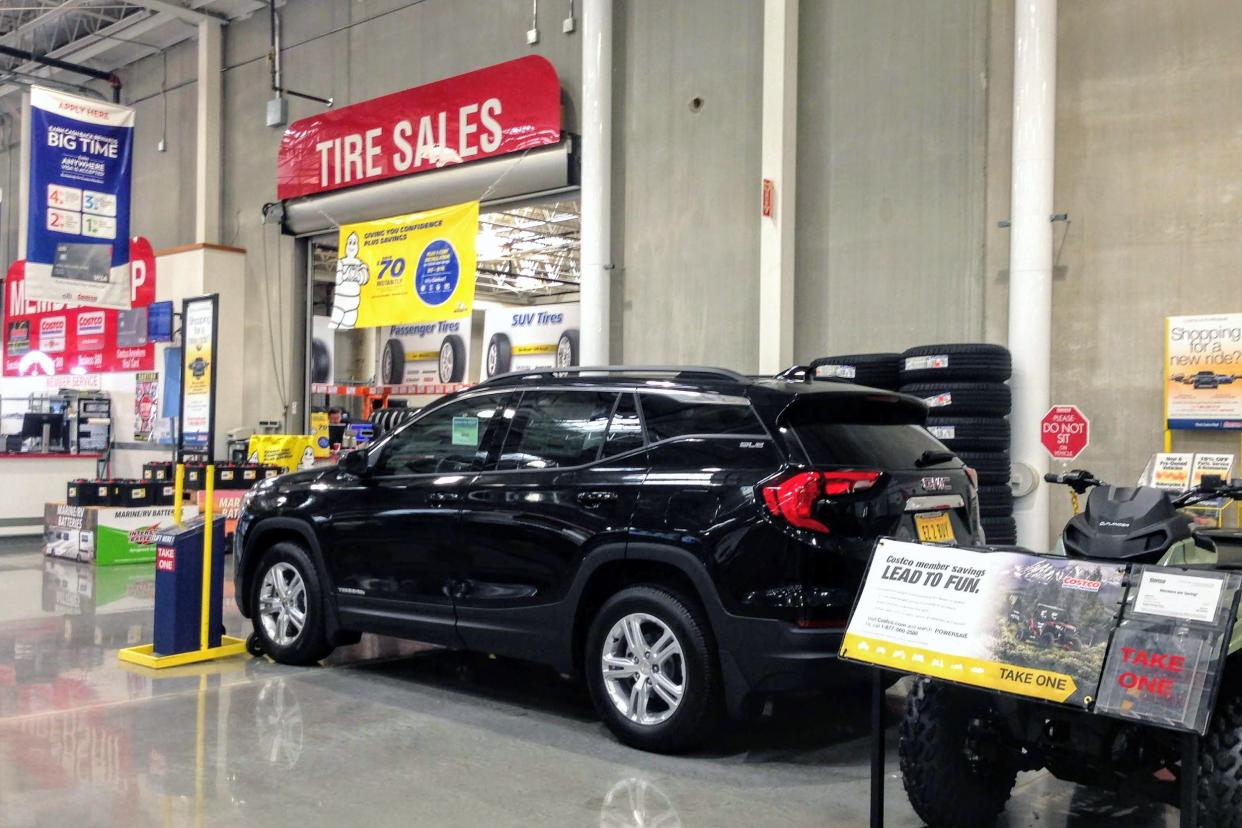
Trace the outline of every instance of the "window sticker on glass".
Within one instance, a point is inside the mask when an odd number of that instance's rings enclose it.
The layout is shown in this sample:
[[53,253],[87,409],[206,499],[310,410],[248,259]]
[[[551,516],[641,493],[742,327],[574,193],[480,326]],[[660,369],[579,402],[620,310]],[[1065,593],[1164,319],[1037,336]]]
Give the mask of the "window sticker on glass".
[[456,445],[477,447],[479,443],[479,421],[478,417],[459,416],[452,419],[452,444]]

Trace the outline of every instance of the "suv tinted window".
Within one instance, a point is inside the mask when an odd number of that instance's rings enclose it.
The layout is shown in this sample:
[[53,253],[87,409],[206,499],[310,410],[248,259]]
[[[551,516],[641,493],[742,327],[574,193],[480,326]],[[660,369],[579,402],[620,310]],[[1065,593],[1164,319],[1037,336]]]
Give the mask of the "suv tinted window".
[[945,452],[945,447],[922,427],[927,412],[923,407],[891,394],[816,394],[792,404],[781,423],[782,427],[789,427],[806,452],[808,460],[814,465],[847,466],[889,469],[914,469],[916,460],[927,450]]
[[608,429],[603,456],[613,456],[644,446],[644,441],[641,422],[634,395],[630,393],[623,393],[614,412]]
[[707,399],[699,395],[641,394],[641,403],[649,440],[653,442],[688,435],[765,434],[748,401],[742,398],[723,398],[719,401]]
[[473,469],[482,461],[481,444],[500,398],[495,395],[455,401],[422,417],[393,436],[382,448],[374,470],[377,475],[394,475],[424,473],[449,473]]
[[502,469],[536,469],[575,466],[593,462],[597,459],[617,396],[615,392],[567,391],[526,391],[513,417],[503,446],[498,467]]

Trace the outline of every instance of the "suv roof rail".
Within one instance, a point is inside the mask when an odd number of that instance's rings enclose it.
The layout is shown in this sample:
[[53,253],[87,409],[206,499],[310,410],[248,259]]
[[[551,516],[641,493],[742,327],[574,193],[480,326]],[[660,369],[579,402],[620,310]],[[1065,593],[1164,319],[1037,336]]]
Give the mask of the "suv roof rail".
[[510,372],[496,376],[478,383],[478,386],[492,386],[573,375],[579,376],[586,375],[624,376],[629,375],[668,375],[676,379],[713,379],[745,384],[750,381],[743,375],[729,369],[706,366],[632,365],[624,366],[615,366],[576,366],[564,368],[549,368]]

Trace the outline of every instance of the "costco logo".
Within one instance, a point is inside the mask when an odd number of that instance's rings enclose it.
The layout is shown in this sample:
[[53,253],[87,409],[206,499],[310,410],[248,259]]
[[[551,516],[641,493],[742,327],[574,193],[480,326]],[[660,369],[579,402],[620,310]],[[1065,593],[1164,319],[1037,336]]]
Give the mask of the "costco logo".
[[106,324],[104,312],[100,311],[79,313],[77,320],[77,332],[78,336],[100,335],[104,333]]
[[1067,577],[1062,582],[1062,587],[1066,589],[1096,593],[1100,591],[1102,584],[1100,581],[1078,578]]
[[45,353],[62,352],[65,348],[66,320],[64,316],[42,318],[39,323],[39,350]]

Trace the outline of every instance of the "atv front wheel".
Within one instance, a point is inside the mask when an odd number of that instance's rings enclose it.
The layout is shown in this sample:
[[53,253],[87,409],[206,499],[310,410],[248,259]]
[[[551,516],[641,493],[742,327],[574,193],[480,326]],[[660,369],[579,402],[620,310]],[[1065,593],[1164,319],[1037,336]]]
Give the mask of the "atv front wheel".
[[994,824],[1009,798],[1016,781],[1016,763],[1003,755],[1004,748],[988,737],[988,723],[991,711],[986,697],[922,679],[916,682],[908,695],[905,717],[900,728],[899,757],[904,786],[913,809],[931,828],[975,828]]
[[1198,794],[1198,825],[1216,828],[1242,828],[1242,684],[1235,679],[1221,688],[1212,724],[1207,736],[1201,740]]

